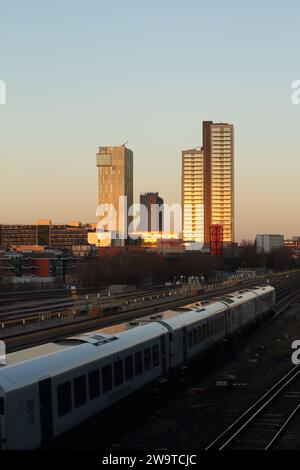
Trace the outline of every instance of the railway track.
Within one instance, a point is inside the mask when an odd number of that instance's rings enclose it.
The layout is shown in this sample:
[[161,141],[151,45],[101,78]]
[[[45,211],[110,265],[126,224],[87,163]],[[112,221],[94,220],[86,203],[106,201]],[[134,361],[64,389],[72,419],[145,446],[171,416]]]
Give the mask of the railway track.
[[[43,311],[43,312],[54,311],[62,310],[64,308],[66,309],[74,305],[74,299],[69,295],[68,297],[64,297],[59,301],[51,299],[46,299],[41,303],[34,305],[31,303],[27,305],[9,305],[4,307],[0,307],[0,319],[10,318],[14,315],[22,315],[26,314],[28,315]],[[141,290],[131,293],[110,295],[106,292],[93,292],[80,297],[81,298],[77,300],[92,299],[101,298],[101,300],[106,301],[116,301],[125,297],[128,299],[142,296],[147,295],[156,294],[164,290],[161,288],[154,289]]]
[[[74,307],[74,299],[69,297],[67,298],[55,303],[55,301],[49,299],[35,306],[30,305],[18,306],[13,305],[4,307],[0,307],[0,322],[17,323],[19,319],[29,321],[29,322],[40,321],[40,314],[45,314],[49,313],[62,312]],[[137,302],[144,297],[145,299],[156,296],[163,297],[170,294],[170,292],[182,290],[182,287],[168,289],[158,286],[157,288],[137,291],[132,293],[112,295],[110,296],[106,293],[93,293],[82,297],[78,300],[83,302],[87,299],[90,301],[98,299],[105,305],[105,304],[122,302],[124,299],[128,301],[128,304]],[[208,286],[207,293],[209,296],[213,291],[216,296],[227,292],[232,289],[232,285],[225,287],[219,286],[216,284],[212,291],[212,286]],[[241,285],[235,284],[234,289],[242,288],[257,284],[261,284],[264,280],[254,280],[249,281],[244,281]],[[284,280],[274,282],[287,282]]]
[[[94,318],[88,317],[70,320],[64,323],[53,325],[49,324],[42,329],[23,331],[17,334],[10,334],[8,329],[5,331],[8,333],[0,338],[6,341],[7,348],[7,352],[11,352],[60,338],[69,335],[83,333],[95,329],[102,328],[131,320],[148,315],[154,312],[157,313],[166,309],[189,304],[194,302],[199,301],[199,295],[186,298],[173,299],[167,300],[160,304],[155,304],[141,307],[137,310],[131,310],[115,315],[102,316]],[[213,292],[210,297],[214,297],[217,293]],[[205,298],[209,298],[206,294]]]
[[[33,314],[39,311],[46,312],[61,310],[63,307],[67,308],[74,303],[74,299],[71,294],[69,289],[65,288],[61,289],[54,289],[30,291],[11,293],[0,292],[0,321],[13,315],[28,315]],[[82,300],[87,296],[90,298],[95,298],[99,295],[103,300],[116,299],[120,299],[124,298],[125,294],[115,294],[110,296],[104,287],[97,291],[93,288],[78,288],[77,292]],[[157,294],[169,290],[163,285],[157,285],[149,288],[144,288],[136,290],[131,293],[126,293],[126,298],[132,298],[145,295]],[[219,281],[211,282],[207,285],[208,290],[213,289],[220,289],[224,288],[223,283]],[[263,279],[241,281],[243,286],[250,285],[254,283],[258,284],[266,281]],[[272,283],[280,282],[284,281],[283,274],[273,275]],[[292,276],[299,276],[299,273],[292,273]],[[170,287],[171,290],[175,288],[179,289],[181,287]]]
[[[205,447],[205,450],[240,450],[244,449],[259,450],[270,450],[280,438],[288,425],[300,410],[300,364],[288,371],[259,398],[250,406],[230,425],[217,437]],[[288,309],[291,304],[300,299],[300,293],[299,289],[295,292],[289,291],[282,295],[280,300],[277,304],[276,312],[271,321]]]
[[[138,293],[117,296],[113,296],[93,294],[76,300],[69,298],[66,301],[62,302],[40,304],[36,307],[28,306],[20,308],[11,307],[11,308],[0,309],[0,321],[7,319],[14,319],[21,318],[39,313],[53,312],[66,310],[73,307],[76,303],[80,302],[96,300],[98,299],[105,304],[121,303],[123,300],[135,303],[134,301],[139,299],[153,297],[158,295],[161,296],[168,294],[174,290],[158,291],[157,290],[137,292]],[[177,291],[182,290],[178,288]]]
[[287,426],[295,416],[300,409],[300,365],[294,367],[277,382],[260,398],[250,407],[232,424],[219,436],[210,444],[204,450],[230,450],[235,449],[268,450],[272,448],[277,441],[282,435]]
[[[124,322],[156,312],[157,313],[166,309],[184,305],[208,298],[213,298],[237,289],[237,285],[212,291],[201,296],[191,296],[184,298],[171,299],[166,299],[162,302],[157,301],[153,304],[139,305],[134,304],[132,309],[129,308],[124,312],[112,315],[90,317],[86,315],[78,318],[74,315],[64,318],[63,316],[57,317],[55,322],[48,321],[47,317],[42,321],[36,322],[36,318],[31,324],[29,318],[22,324],[18,318],[18,332],[14,331],[14,328],[2,328],[2,335],[0,332],[0,338],[6,341],[8,352],[36,345],[42,342],[53,340],[68,335],[81,333],[104,327],[113,325]],[[299,286],[299,279],[292,280],[279,282],[278,286],[278,297],[286,302],[288,298],[292,304],[294,297],[294,292],[295,286]],[[240,287],[242,289],[250,286],[248,284]],[[258,284],[252,282],[252,285]]]
[[94,302],[102,309],[109,306],[120,305],[124,306],[124,312],[134,306],[143,303],[157,300],[157,304],[158,302],[172,296],[184,295],[187,297],[193,297],[190,289],[177,288],[177,289],[157,291],[159,290],[145,291],[131,294],[114,296],[105,296],[95,295],[77,300],[70,300],[70,301],[53,305],[40,306],[33,308],[18,310],[14,310],[4,313],[0,313],[0,324],[6,327],[18,325],[23,323],[30,324],[42,321],[40,316],[44,316],[48,321],[52,319],[58,318],[57,312],[62,314],[69,313],[67,316],[73,317],[75,311],[77,315],[83,314],[88,315],[90,309],[94,307]]
[[[46,304],[42,304],[35,307],[29,306],[21,308],[12,306],[4,309],[0,308],[0,328],[4,328],[24,324],[40,323],[42,318],[48,320],[65,317],[64,313],[68,312],[71,314],[66,316],[72,317],[75,309],[76,314],[89,314],[89,303],[93,308],[93,301],[96,301],[102,308],[111,305],[117,305],[119,304],[124,306],[124,311],[128,310],[130,305],[140,304],[148,301],[163,300],[169,296],[178,295],[182,292],[188,291],[188,289],[179,287],[178,288],[166,289],[159,288],[154,290],[147,290],[126,294],[112,296],[96,294],[90,295],[77,301],[71,300],[64,302]],[[245,287],[250,284],[247,282],[241,286],[236,284],[210,290],[208,289],[205,295],[209,297],[222,294],[232,290]],[[186,302],[195,297],[191,295],[186,295]],[[261,283],[263,281],[251,282],[252,285]]]
[[[27,291],[27,290],[22,291],[4,292],[0,292],[0,306],[5,306],[19,302],[41,300],[63,297],[62,298],[70,297],[70,288],[64,287],[65,288],[51,289],[39,289]],[[86,295],[95,292],[95,288],[78,288],[77,291],[79,295]]]
[[[172,399],[177,401],[183,391],[191,387],[199,387],[199,383],[200,378],[211,372],[211,369],[227,362],[228,358],[240,350],[241,346],[244,342],[243,337],[236,343],[234,342],[225,352],[222,348],[215,351],[214,355],[210,354],[209,361],[201,361],[201,370],[198,363],[189,366],[183,374],[180,381],[171,382],[169,388],[163,388],[161,395],[158,393],[154,405],[152,397],[148,404],[144,403],[145,415],[139,409],[139,419],[143,422],[151,416],[151,423],[154,416],[157,418],[162,415],[162,410],[167,403]],[[167,424],[170,429],[168,436],[164,442],[163,447],[170,448],[176,443],[180,442],[180,448],[186,448],[190,439],[190,435],[195,436],[199,433],[199,427],[205,425],[199,422],[199,417],[196,411],[191,415],[185,411],[187,408],[185,401],[183,406],[177,409],[175,404],[174,411],[167,410]],[[296,301],[300,294],[299,285],[299,280],[294,282],[281,283],[280,288],[277,292],[278,300],[276,316],[278,316],[294,302]],[[156,433],[150,426],[151,431],[145,437],[135,438],[133,443],[132,448],[149,448],[149,437],[156,449],[159,445],[155,439]],[[115,430],[112,435],[108,436],[107,447],[111,448],[111,443],[119,442],[119,435],[116,439]],[[128,445],[127,430],[128,417],[125,410],[124,415],[126,438],[124,441],[125,446]],[[247,332],[247,338],[254,337],[257,333],[257,329]],[[272,320],[262,323],[258,329],[264,329]],[[79,429],[79,441],[82,434],[86,428]],[[92,435],[96,443],[100,440],[97,432],[96,437]],[[120,424],[120,417],[118,414],[116,424],[117,428]],[[165,429],[166,423],[163,419],[161,428]],[[176,417],[172,425],[173,411]],[[195,408],[195,411],[199,409],[196,402]],[[186,412],[188,417],[183,417]],[[160,424],[158,424],[158,431],[160,428]]]

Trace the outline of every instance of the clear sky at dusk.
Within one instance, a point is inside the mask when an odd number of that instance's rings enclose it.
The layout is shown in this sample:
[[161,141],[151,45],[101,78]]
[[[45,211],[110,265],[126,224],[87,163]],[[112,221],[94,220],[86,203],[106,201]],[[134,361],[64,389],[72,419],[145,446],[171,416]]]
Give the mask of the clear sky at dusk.
[[291,82],[300,78],[300,4],[297,0],[243,2],[235,0],[209,2],[198,0],[151,0],[85,0],[0,0],[0,77],[7,85],[7,105],[0,105],[1,204],[0,223],[32,223],[38,218],[49,218],[58,223],[76,219],[93,222],[96,218],[97,188],[96,152],[99,145],[118,145],[128,141],[128,147],[134,151],[134,182],[136,199],[141,191],[159,191],[167,203],[180,202],[181,185],[181,150],[201,145],[201,124],[203,120],[226,121],[235,125],[236,239],[251,238],[260,232],[300,235],[300,220],[297,209],[300,192],[300,106],[291,104]]

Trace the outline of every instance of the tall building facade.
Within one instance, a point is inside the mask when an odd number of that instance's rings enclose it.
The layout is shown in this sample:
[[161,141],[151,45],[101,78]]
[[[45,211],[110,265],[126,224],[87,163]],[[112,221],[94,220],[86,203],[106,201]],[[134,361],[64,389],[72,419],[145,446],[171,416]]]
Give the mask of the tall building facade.
[[210,243],[211,225],[221,225],[223,228],[223,242],[234,242],[234,129],[232,124],[222,123],[214,123],[206,120],[203,124],[203,141],[204,163],[204,235],[205,243]]
[[141,213],[141,230],[151,232],[163,232],[163,208],[164,200],[160,197],[158,193],[149,192],[140,195],[140,204],[145,206],[147,210],[147,214],[145,214],[145,218]]
[[[128,209],[133,203],[133,152],[124,145],[120,146],[99,147],[97,154],[98,180],[98,202],[99,206],[110,205],[115,209],[115,222],[114,227],[110,227],[105,221],[105,217],[107,217],[107,211],[98,213],[98,227],[106,231],[115,232],[112,237],[122,240],[124,244],[128,230],[128,226],[131,220],[128,216]],[[101,225],[101,220],[103,220],[103,228]]]
[[232,124],[222,123],[215,123],[206,120],[203,124],[203,147],[199,150],[186,150],[182,152],[182,209],[183,241],[203,242],[206,247],[210,246],[212,233],[211,228],[217,226],[222,227],[223,243],[234,242],[234,130]]
[[191,149],[182,152],[182,229],[184,243],[193,242],[204,243],[204,155],[203,150]]

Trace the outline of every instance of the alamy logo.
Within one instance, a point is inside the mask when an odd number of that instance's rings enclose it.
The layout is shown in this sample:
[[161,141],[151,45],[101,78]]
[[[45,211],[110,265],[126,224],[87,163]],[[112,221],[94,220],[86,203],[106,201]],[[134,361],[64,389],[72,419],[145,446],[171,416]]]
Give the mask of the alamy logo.
[[0,80],[0,105],[5,105],[6,103],[6,85],[4,81]]
[[291,87],[293,91],[291,96],[291,100],[293,104],[297,105],[300,104],[300,80],[294,80],[292,83]]
[[6,365],[6,345],[4,341],[0,341],[0,366],[2,365]]
[[300,340],[294,340],[291,346],[292,349],[295,349],[291,357],[291,362],[292,360],[293,365],[299,365],[300,363]]

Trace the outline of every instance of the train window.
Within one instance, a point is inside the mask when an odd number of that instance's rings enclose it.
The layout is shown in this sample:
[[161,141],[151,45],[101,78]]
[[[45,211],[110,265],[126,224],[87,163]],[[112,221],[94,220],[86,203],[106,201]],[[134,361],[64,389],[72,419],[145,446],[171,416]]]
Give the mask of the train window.
[[143,373],[143,359],[142,352],[139,352],[135,354],[135,372],[137,376],[142,375]]
[[191,348],[192,348],[193,342],[193,340],[192,331],[189,331],[188,334],[188,347]]
[[58,413],[59,416],[62,416],[66,414],[71,411],[72,407],[71,385],[70,381],[68,381],[58,386],[57,391]]
[[89,394],[89,399],[92,400],[100,396],[100,374],[99,370],[94,370],[88,374]]
[[198,329],[198,339],[200,343],[202,340],[202,327],[199,326]]
[[102,383],[103,393],[106,393],[112,390],[113,385],[112,382],[112,367],[111,365],[107,365],[102,368]]
[[4,397],[1,397],[0,400],[0,416],[3,415],[4,415]]
[[125,380],[128,381],[132,380],[134,376],[134,370],[133,361],[133,357],[131,356],[129,356],[125,358]]
[[75,378],[73,382],[74,388],[74,402],[75,408],[77,408],[85,404],[87,400],[86,378],[86,377],[87,376],[83,375],[82,376]]
[[151,350],[152,349],[148,348],[144,350],[144,367],[145,371],[147,371],[151,369]]
[[115,387],[122,385],[124,382],[124,375],[123,366],[123,362],[122,360],[118,360],[114,362],[114,379]]
[[196,346],[197,344],[198,337],[197,333],[197,329],[195,328],[192,333],[193,333],[193,346]]
[[153,367],[155,367],[159,365],[159,347],[158,345],[154,345],[153,347],[152,345],[152,359]]
[[205,340],[207,336],[207,326],[205,323],[203,326],[203,339]]

